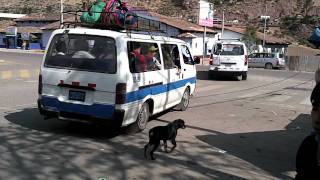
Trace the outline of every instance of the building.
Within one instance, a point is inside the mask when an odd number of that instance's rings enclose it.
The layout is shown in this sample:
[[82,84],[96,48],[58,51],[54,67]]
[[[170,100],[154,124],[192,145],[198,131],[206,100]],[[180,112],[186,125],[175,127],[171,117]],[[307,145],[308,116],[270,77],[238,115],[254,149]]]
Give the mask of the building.
[[[286,48],[291,44],[289,40],[282,38],[276,37],[269,34],[266,34],[265,39],[265,47],[262,46],[264,37],[264,33],[258,32],[257,33],[257,37],[259,42],[256,44],[247,45],[250,52],[265,52],[280,53],[284,53],[286,52]],[[218,36],[219,38],[228,39],[238,39],[243,40],[244,37],[246,33],[246,28],[244,27],[230,26],[225,26],[224,29],[223,38],[222,35],[222,25],[215,24],[214,26],[214,30],[218,32]]]

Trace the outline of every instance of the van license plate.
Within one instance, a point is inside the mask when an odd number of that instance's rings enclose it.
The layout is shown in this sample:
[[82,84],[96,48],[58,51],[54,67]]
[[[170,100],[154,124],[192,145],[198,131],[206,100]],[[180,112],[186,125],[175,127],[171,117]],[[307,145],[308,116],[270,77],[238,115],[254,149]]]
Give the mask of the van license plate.
[[69,100],[81,101],[84,102],[85,100],[85,92],[78,91],[74,91],[70,90],[69,93]]

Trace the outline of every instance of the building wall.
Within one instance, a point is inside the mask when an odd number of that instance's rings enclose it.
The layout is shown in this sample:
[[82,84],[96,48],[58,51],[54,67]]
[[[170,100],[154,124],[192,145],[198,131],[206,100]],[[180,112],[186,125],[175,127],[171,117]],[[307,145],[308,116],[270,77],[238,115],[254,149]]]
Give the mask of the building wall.
[[17,27],[42,27],[51,23],[52,22],[36,22],[30,21],[27,21],[23,22],[17,22]]
[[43,32],[41,37],[41,41],[43,48],[46,48],[48,44],[48,42],[50,38],[53,31],[49,30],[44,30],[41,32]]
[[0,47],[4,47],[5,45],[4,40],[3,42],[3,38],[7,37],[4,35],[6,34],[0,34]]

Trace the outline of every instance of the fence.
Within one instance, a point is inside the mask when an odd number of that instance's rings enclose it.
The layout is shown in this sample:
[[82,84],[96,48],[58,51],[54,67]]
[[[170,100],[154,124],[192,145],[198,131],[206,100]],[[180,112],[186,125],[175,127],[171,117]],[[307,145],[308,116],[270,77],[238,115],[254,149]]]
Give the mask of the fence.
[[290,56],[286,57],[286,68],[291,71],[298,71],[315,72],[320,66],[320,56]]

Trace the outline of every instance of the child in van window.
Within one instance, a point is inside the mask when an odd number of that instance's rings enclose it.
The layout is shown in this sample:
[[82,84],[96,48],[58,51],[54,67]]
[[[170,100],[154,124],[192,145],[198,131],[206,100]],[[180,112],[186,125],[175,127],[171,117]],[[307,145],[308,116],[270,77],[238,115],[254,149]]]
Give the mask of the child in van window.
[[300,146],[296,157],[296,168],[297,174],[295,179],[298,180],[316,180],[320,179],[320,84],[317,84],[313,91],[311,95],[312,111],[311,110],[312,125],[314,132],[310,135],[306,137]]
[[144,56],[142,55],[141,54],[141,47],[140,43],[135,42],[135,43],[131,44],[133,45],[133,51],[130,53],[132,57],[131,62],[131,66],[135,67],[134,68],[134,72],[143,72],[147,71],[147,64]]

